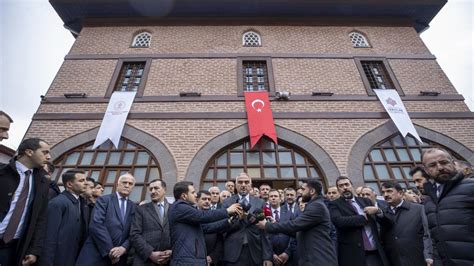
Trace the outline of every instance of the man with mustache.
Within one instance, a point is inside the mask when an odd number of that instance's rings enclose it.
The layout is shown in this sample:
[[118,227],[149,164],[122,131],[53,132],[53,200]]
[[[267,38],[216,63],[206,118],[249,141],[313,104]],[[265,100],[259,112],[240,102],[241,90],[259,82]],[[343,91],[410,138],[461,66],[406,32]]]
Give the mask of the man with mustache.
[[464,173],[456,171],[453,158],[447,151],[439,148],[431,148],[422,151],[422,162],[426,172],[435,181],[434,185],[429,182],[424,184],[424,191],[428,195],[423,202],[434,246],[435,265],[438,265],[437,260],[438,255],[442,265],[474,265],[474,259],[474,213],[474,179],[469,178],[465,178]]
[[388,206],[382,207],[385,215],[389,222],[382,223],[381,230],[381,236],[387,256],[392,265],[408,266],[415,265],[425,265],[429,266],[433,265],[432,248],[432,242],[430,238],[426,215],[424,210],[423,205],[417,204],[404,200],[404,192],[402,186],[398,183],[392,181],[388,181],[382,184],[382,193]]
[[329,208],[332,221],[336,228],[337,234],[339,266],[372,266],[389,265],[379,239],[376,219],[376,215],[383,218],[383,214],[381,210],[373,205],[369,199],[355,196],[351,180],[347,177],[341,176],[336,179],[336,185],[341,196],[336,200],[329,202]]

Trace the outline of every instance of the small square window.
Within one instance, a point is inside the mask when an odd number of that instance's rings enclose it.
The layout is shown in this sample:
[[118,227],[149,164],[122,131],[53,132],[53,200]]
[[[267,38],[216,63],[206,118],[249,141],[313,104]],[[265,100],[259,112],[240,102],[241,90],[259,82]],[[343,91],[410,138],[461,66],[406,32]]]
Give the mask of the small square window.
[[356,64],[358,68],[362,78],[365,87],[369,95],[375,95],[373,89],[393,89],[397,90],[400,95],[404,95],[393,73],[385,59],[362,59],[356,58]]

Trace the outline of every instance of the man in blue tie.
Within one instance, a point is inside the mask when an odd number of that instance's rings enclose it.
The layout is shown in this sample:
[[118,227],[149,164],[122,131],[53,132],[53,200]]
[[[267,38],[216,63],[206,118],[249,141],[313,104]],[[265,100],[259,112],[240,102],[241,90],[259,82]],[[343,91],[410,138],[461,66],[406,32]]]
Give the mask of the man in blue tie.
[[135,203],[129,200],[128,198],[135,184],[135,179],[129,172],[119,177],[115,193],[103,196],[98,199],[92,213],[89,229],[89,236],[81,251],[76,265],[109,265],[113,264],[118,265],[126,265],[127,253],[130,248],[129,233],[131,224],[135,211]]

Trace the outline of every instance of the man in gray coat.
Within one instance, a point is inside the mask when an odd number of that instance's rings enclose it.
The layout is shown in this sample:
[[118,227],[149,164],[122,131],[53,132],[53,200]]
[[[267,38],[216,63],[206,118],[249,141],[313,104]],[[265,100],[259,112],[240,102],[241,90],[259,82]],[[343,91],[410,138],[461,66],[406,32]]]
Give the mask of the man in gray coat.
[[257,225],[259,228],[264,229],[270,233],[297,233],[297,247],[299,256],[298,265],[303,266],[319,265],[332,266],[337,266],[337,258],[334,246],[329,235],[330,231],[330,219],[329,212],[321,197],[322,189],[321,183],[315,179],[308,179],[303,186],[303,201],[307,203],[304,212],[294,219],[281,223],[269,223],[265,220],[260,221]]
[[428,224],[423,205],[412,203],[403,199],[404,194],[403,189],[400,184],[390,181],[382,184],[382,192],[385,199],[389,206],[383,209],[383,214],[389,219],[381,219],[381,236],[384,246],[384,248],[391,265],[404,266],[429,265],[433,265],[432,244],[429,232]]
[[145,265],[150,266],[158,264],[168,264],[172,252],[171,248],[170,231],[167,214],[170,205],[165,197],[166,191],[166,183],[162,180],[156,179],[149,182],[148,189],[150,194],[151,202],[142,205],[136,208],[135,215],[131,225],[130,234],[130,241],[135,250],[133,265]]

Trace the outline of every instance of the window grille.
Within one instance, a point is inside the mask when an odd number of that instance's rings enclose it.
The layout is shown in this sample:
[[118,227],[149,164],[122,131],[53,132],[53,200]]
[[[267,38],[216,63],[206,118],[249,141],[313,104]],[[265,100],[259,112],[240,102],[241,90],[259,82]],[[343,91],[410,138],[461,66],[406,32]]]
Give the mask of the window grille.
[[350,40],[351,38],[351,42],[353,46],[354,47],[370,47],[370,46],[366,38],[361,34],[357,32],[352,32],[349,34]]
[[265,61],[243,61],[243,71],[244,91],[256,91],[269,90],[269,86],[267,66]]
[[261,46],[261,38],[259,34],[255,32],[251,31],[250,31],[243,34],[243,46],[253,47],[260,46]]
[[134,38],[133,42],[132,47],[141,48],[146,48],[150,46],[151,38],[151,34],[147,32],[143,32],[141,33],[136,35]]
[[396,89],[382,61],[361,61],[361,64],[368,81],[371,89]]
[[128,62],[124,63],[120,72],[118,80],[115,89],[117,91],[138,91],[139,86],[142,81],[145,66],[146,62]]

